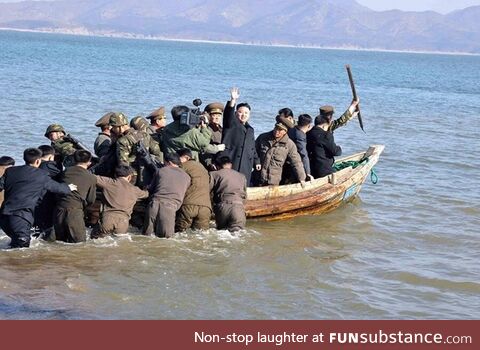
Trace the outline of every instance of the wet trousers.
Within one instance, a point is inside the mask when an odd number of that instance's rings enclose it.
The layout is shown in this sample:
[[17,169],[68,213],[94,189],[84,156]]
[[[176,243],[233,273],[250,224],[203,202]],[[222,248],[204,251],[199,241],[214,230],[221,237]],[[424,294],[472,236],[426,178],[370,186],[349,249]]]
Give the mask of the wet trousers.
[[54,218],[54,227],[55,231],[56,239],[62,241],[69,243],[77,243],[86,241],[86,230],[84,218],[84,213],[83,209],[73,208],[65,208],[57,207]]
[[92,230],[91,234],[91,238],[99,238],[104,237],[108,235],[120,234],[124,234],[128,232],[129,224],[129,218],[126,214],[117,212],[104,212],[98,224]]
[[7,236],[11,238],[10,246],[13,248],[29,247],[31,238],[30,236],[33,219],[29,222],[27,219],[21,216],[13,215],[0,215],[0,226]]
[[205,230],[209,230],[209,223],[212,213],[209,207],[197,205],[182,205],[177,214],[176,220],[175,231],[183,231],[189,228]]
[[178,207],[174,202],[167,200],[161,199],[163,200],[152,200],[149,204],[145,221],[143,229],[143,234],[148,235],[154,234],[159,237],[164,237],[168,238],[173,236],[175,232],[175,220],[176,212]]
[[244,206],[241,202],[237,203],[233,202],[223,202],[214,206],[215,218],[217,229],[222,230],[226,229],[230,231],[236,231],[244,229],[246,225],[246,216]]

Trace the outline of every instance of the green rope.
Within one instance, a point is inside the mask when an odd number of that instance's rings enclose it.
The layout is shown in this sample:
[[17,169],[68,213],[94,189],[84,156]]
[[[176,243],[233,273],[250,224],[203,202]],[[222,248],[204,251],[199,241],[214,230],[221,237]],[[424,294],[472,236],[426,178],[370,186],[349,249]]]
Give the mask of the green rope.
[[[334,172],[336,172],[345,168],[350,167],[353,169],[368,162],[370,158],[366,157],[368,158],[363,159],[360,161],[346,161],[333,164],[333,168]],[[378,180],[378,176],[372,167],[370,174],[370,179],[373,184],[377,184],[379,179]]]
[[377,184],[378,182],[378,176],[375,171],[374,168],[372,168],[370,173],[370,177],[371,181],[373,184]]
[[360,161],[345,161],[333,164],[333,170],[336,172],[343,169],[351,166],[354,169],[360,165],[361,165],[368,162],[368,161],[370,159],[366,158]]

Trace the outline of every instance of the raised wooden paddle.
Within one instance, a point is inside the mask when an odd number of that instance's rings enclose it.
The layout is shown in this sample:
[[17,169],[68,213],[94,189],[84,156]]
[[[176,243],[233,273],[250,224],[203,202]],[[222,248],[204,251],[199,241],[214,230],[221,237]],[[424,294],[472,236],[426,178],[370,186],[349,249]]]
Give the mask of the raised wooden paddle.
[[[353,97],[355,100],[359,100],[358,99],[355,86],[354,83],[350,65],[346,64],[348,65],[345,66],[347,71],[351,87],[352,91]],[[361,106],[357,105],[358,117],[359,123],[362,130],[365,133],[363,122],[360,111],[360,107]]]

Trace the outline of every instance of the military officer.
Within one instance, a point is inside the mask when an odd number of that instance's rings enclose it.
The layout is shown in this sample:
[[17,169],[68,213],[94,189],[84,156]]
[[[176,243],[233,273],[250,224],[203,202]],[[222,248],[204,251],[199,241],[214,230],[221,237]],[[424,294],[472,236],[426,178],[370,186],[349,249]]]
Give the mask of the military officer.
[[223,130],[222,126],[222,122],[224,107],[222,103],[218,102],[214,102],[209,104],[205,107],[204,112],[207,113],[209,121],[208,128],[212,133],[210,143],[203,151],[200,155],[200,159],[202,163],[206,166],[208,170],[216,170],[215,161],[216,155],[217,153],[225,150],[225,145],[221,143]]
[[221,144],[222,132],[223,128],[222,127],[222,122],[224,107],[223,103],[219,102],[213,102],[206,106],[204,111],[208,114],[209,118],[209,122],[208,126],[212,132],[211,140],[211,144]]
[[144,117],[140,116],[135,116],[137,117],[132,118],[130,122],[130,127],[138,131],[144,131],[150,134],[150,127],[148,122]]
[[[329,127],[328,131],[332,132],[338,128],[343,126],[346,125],[348,121],[352,119],[358,115],[358,113],[355,113],[357,109],[358,103],[359,105],[359,100],[352,100],[351,104],[350,105],[347,109],[342,115],[342,116],[332,121]],[[324,106],[320,107],[320,114],[324,113],[326,112],[321,110],[324,107],[329,107],[328,113],[331,113],[333,116],[334,110],[335,109],[331,106]]]
[[98,135],[94,143],[94,151],[96,155],[100,158],[108,153],[108,151],[112,143],[111,134],[111,127],[109,123],[110,116],[114,114],[114,112],[108,112],[99,119],[95,124],[95,126],[101,128],[101,132]]
[[290,128],[294,127],[293,123],[285,117],[279,117],[273,131],[261,134],[256,140],[256,150],[261,162],[261,170],[258,183],[260,186],[275,185],[279,185],[281,180],[284,165],[287,159],[292,166],[296,182],[304,182],[306,177],[303,164],[297,150],[295,143],[288,137],[287,133]]
[[[146,118],[150,120],[149,132],[152,136],[161,131],[166,125],[166,115],[165,108],[162,106],[157,109],[151,112]],[[158,140],[156,141],[160,143]]]
[[341,155],[342,151],[341,147],[337,145],[334,140],[333,130],[344,125],[351,119],[358,115],[357,108],[359,101],[354,99],[346,112],[339,118],[333,121],[334,108],[328,104],[319,108],[320,113],[315,119],[314,128],[307,132],[307,149],[311,167],[311,175],[315,178],[320,178],[328,175],[333,172],[334,157]]
[[112,127],[112,132],[118,136],[116,144],[116,153],[118,165],[131,165],[136,171],[136,177],[134,177],[132,181],[141,187],[143,187],[148,183],[148,179],[144,179],[144,168],[140,159],[137,159],[138,145],[141,142],[147,151],[154,156],[160,161],[163,162],[163,155],[159,147],[158,143],[153,140],[147,132],[130,128],[127,117],[121,112],[110,117],[109,123]]

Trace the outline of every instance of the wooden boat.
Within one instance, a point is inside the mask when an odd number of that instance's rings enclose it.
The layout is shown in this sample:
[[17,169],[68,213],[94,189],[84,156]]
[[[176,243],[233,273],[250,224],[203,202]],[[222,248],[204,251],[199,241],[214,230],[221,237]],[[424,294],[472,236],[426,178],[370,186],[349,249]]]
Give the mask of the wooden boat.
[[245,207],[248,219],[259,219],[274,220],[285,219],[303,215],[321,214],[329,212],[350,201],[358,194],[363,184],[377,162],[384,149],[384,145],[373,145],[366,151],[336,160],[336,164],[349,161],[360,162],[356,167],[349,166],[325,177],[306,182],[304,186],[297,184],[263,187],[252,187],[247,189],[247,201]]
[[[379,159],[380,154],[384,151],[384,145],[372,145],[367,151],[354,154],[350,156],[338,159],[336,163],[350,162],[361,163],[355,167],[349,166],[326,177],[307,182],[303,185],[295,184],[279,186],[257,187],[247,187],[247,199],[245,207],[248,219],[278,220],[291,218],[296,216],[322,214],[333,210],[341,205],[350,201],[357,195],[370,172]],[[137,202],[130,224],[140,228],[143,224],[145,209],[147,205],[147,200]],[[100,203],[98,201],[98,207],[92,209],[91,213],[96,213],[89,222],[89,225],[95,224],[98,219]]]

